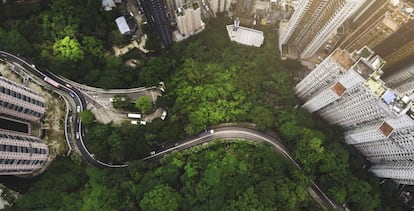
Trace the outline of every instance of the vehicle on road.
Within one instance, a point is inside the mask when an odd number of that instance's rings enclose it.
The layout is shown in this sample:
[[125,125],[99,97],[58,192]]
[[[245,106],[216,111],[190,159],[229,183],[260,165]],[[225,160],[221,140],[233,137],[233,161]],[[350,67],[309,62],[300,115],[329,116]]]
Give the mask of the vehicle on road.
[[153,151],[149,154],[154,155],[157,153],[154,151]]
[[65,84],[66,87],[71,88],[73,87],[69,84]]
[[80,137],[80,136],[79,132],[76,132],[76,139],[79,139]]
[[199,134],[199,137],[207,136],[208,135],[213,134],[216,132],[213,130],[207,130]]
[[163,111],[160,117],[162,119],[160,120],[165,120],[165,119],[167,115],[167,111]]
[[60,86],[59,83],[58,83],[52,79],[48,77],[46,77],[45,76],[44,81],[57,88]]
[[82,111],[81,110],[80,106],[77,106],[76,108],[78,113]]
[[141,118],[141,114],[129,113],[127,115],[128,118],[140,119]]
[[75,98],[75,96],[73,92],[69,92],[69,95],[73,98]]

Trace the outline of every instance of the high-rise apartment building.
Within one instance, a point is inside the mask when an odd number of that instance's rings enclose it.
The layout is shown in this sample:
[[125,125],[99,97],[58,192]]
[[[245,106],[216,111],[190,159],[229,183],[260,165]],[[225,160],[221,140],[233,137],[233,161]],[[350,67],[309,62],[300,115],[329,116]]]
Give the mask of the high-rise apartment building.
[[[0,129],[0,175],[6,175],[29,174],[38,169],[48,160],[48,149],[47,145],[43,143],[41,139],[19,132],[12,131],[12,127],[7,126],[6,129]],[[45,111],[45,106],[43,97],[32,90],[17,83],[2,77],[0,77],[0,116],[11,121],[13,119],[19,122],[35,122],[40,120]]]
[[402,162],[398,163],[394,163],[376,164],[371,167],[370,170],[372,172],[379,177],[386,178],[393,178],[394,181],[400,184],[405,184],[414,185],[414,162]]
[[210,8],[214,14],[225,12],[229,11],[230,9],[231,3],[232,5],[232,0],[208,0],[210,5]]
[[[363,46],[367,46],[372,49],[382,43],[386,38],[390,36],[396,32],[404,25],[414,18],[412,8],[406,3],[401,0],[388,0],[380,3],[382,5],[374,5],[375,7],[369,9],[364,12],[370,16],[361,18],[362,19],[356,28],[348,35],[344,39],[339,46],[340,48],[348,50],[350,52],[362,48]],[[382,57],[384,55],[378,54]]]
[[413,14],[414,2],[412,1],[405,1],[403,11],[405,15],[409,15],[409,22],[403,25],[394,33],[388,37],[381,43],[372,49],[388,62],[385,67],[385,75],[390,75],[393,70],[388,68],[397,65],[402,62],[408,61],[410,60],[410,56],[414,55],[414,19],[413,21],[414,12]]
[[3,113],[4,115],[11,116],[26,120],[35,121],[41,118],[45,111],[45,106],[43,97],[38,94],[32,90],[17,83],[2,77],[0,77],[0,113]]
[[[345,142],[355,147],[374,164],[371,171],[380,177],[385,177],[394,179],[398,182],[406,184],[414,184],[414,178],[410,177],[400,177],[403,172],[414,174],[413,170],[401,164],[413,162],[414,154],[414,102],[414,94],[400,93],[387,87],[381,79],[382,71],[385,62],[380,56],[373,56],[374,52],[365,47],[360,50],[349,53],[345,50],[337,49],[319,65],[294,88],[296,93],[304,102],[303,108],[316,113],[332,124],[339,125],[345,129]],[[388,168],[394,164],[402,168]]]
[[312,56],[328,41],[331,36],[335,35],[336,31],[354,12],[358,10],[365,0],[303,0],[298,6],[296,10],[287,24],[281,24],[279,35],[279,41],[280,49],[284,48],[284,46],[298,51],[301,58],[308,58]]
[[38,169],[41,168],[48,158],[48,149],[47,145],[43,143],[41,139],[35,137],[14,133],[0,131],[0,175],[14,175],[29,174]]
[[405,67],[398,72],[386,78],[385,79],[387,85],[402,94],[406,94],[408,95],[414,92],[414,64],[412,64]]
[[184,36],[186,36],[194,34],[194,33],[202,28],[201,12],[199,4],[197,2],[193,3],[188,3],[181,6],[183,7],[178,8],[176,12],[176,20],[178,29],[180,33]]
[[170,23],[166,13],[166,8],[164,5],[163,0],[140,0],[141,6],[147,20],[147,21],[150,25],[157,33],[161,40],[165,48],[166,47],[170,47],[172,44],[172,38],[170,30]]

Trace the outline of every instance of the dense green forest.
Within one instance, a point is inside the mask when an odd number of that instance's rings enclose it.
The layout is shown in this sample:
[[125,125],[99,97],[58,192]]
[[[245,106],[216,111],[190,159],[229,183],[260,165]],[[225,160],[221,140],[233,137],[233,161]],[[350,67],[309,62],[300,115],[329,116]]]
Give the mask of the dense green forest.
[[[363,167],[366,162],[355,152],[344,145],[340,129],[332,127],[303,110],[293,108],[299,103],[293,94],[294,72],[302,68],[297,61],[281,61],[277,49],[277,30],[273,27],[263,27],[265,42],[261,48],[246,47],[230,42],[225,31],[225,24],[231,23],[230,19],[220,18],[208,21],[205,31],[183,42],[177,43],[168,51],[153,57],[134,51],[121,57],[115,57],[111,51],[112,45],[121,45],[129,42],[128,38],[120,36],[114,22],[118,11],[100,12],[100,1],[67,0],[55,0],[32,4],[8,4],[0,7],[0,47],[30,59],[37,65],[82,83],[105,88],[116,87],[149,86],[164,80],[167,89],[164,95],[156,100],[157,107],[168,109],[168,118],[164,121],[157,119],[145,126],[125,124],[120,127],[95,123],[90,112],[83,112],[81,116],[88,128],[86,144],[98,159],[115,163],[137,160],[146,156],[153,150],[198,133],[210,126],[230,122],[247,122],[255,124],[257,129],[277,132],[285,139],[294,156],[302,165],[307,178],[314,179],[329,196],[355,210],[391,209],[396,210],[402,209],[392,194],[392,186],[379,185],[379,180],[370,174]],[[20,209],[46,208],[68,210],[76,209],[89,210],[133,209],[152,206],[162,209],[158,201],[170,196],[172,204],[167,206],[183,209],[205,209],[209,208],[238,209],[240,205],[260,209],[275,207],[283,210],[315,208],[302,189],[309,183],[302,174],[292,169],[268,150],[262,149],[271,160],[261,163],[254,156],[261,156],[259,152],[240,165],[263,165],[263,173],[268,168],[281,167],[280,173],[274,173],[275,182],[271,180],[259,187],[249,181],[237,187],[223,185],[238,181],[234,175],[240,176],[242,181],[248,173],[239,168],[230,169],[231,172],[222,172],[224,163],[217,163],[229,154],[228,148],[247,149],[246,145],[232,145],[228,147],[221,146],[215,149],[214,159],[209,159],[208,150],[192,155],[175,154],[164,160],[160,166],[137,162],[132,162],[128,170],[102,170],[86,167],[76,159],[72,160],[59,159],[17,204]],[[123,63],[130,58],[140,60],[139,65],[134,68],[128,67]],[[267,189],[271,195],[273,191],[285,191],[264,199],[261,194]],[[204,173],[221,176],[219,181],[204,178]],[[188,170],[191,174],[193,163],[197,170],[193,177],[186,175]],[[206,202],[211,198],[217,200],[215,205]],[[292,194],[296,196],[295,201],[287,201]],[[120,108],[129,107],[119,103]]]
[[140,162],[132,162],[127,169],[109,169],[101,170],[83,165],[66,159],[58,159],[50,169],[15,205],[14,210],[32,210],[37,209],[60,210],[135,210],[140,208],[144,210],[280,210],[322,210],[310,197],[306,190],[310,181],[298,170],[274,152],[270,146],[261,144],[250,144],[243,142],[229,142],[225,141],[195,148],[186,151],[182,153],[176,152],[165,157],[159,165]]

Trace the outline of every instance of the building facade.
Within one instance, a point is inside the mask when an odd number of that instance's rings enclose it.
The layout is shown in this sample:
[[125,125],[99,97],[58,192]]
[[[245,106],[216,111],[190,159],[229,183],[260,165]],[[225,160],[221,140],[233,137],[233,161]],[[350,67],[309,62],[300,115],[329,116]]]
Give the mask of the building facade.
[[48,149],[47,145],[43,143],[41,139],[31,136],[0,131],[0,175],[14,175],[29,174],[36,170],[40,168],[44,165],[48,158]]
[[407,184],[414,184],[414,177],[398,177],[405,172],[414,175],[414,171],[404,165],[400,168],[387,168],[391,165],[400,166],[401,162],[411,164],[414,160],[414,93],[403,93],[390,89],[381,78],[382,69],[386,62],[379,56],[374,56],[374,52],[366,47],[348,54],[345,50],[337,49],[296,86],[295,91],[298,97],[305,101],[303,108],[316,113],[332,124],[338,125],[345,129],[345,142],[359,150],[373,165],[371,171],[380,177],[392,178],[397,182]]
[[298,52],[299,58],[307,58],[311,57],[327,42],[329,38],[335,34],[337,29],[355,12],[361,7],[366,0],[303,0],[298,6],[292,17],[286,27],[280,29],[279,40],[280,50],[284,46],[291,48]]
[[[404,25],[414,18],[412,14],[413,10],[408,4],[402,1],[398,0],[386,0],[388,1],[382,2],[381,6],[376,5],[375,10],[369,9],[371,10],[364,11],[369,14],[358,26],[358,27],[351,32],[342,42],[339,46],[340,48],[345,49],[351,52],[355,50],[360,49],[364,46],[367,46],[372,49],[377,46],[381,43],[387,38],[396,32]],[[378,54],[382,57],[384,55]]]
[[409,21],[398,29],[396,33],[394,33],[389,36],[381,43],[372,49],[388,62],[385,67],[385,75],[388,75],[389,67],[395,66],[399,63],[409,59],[410,56],[414,55],[414,48],[412,47],[414,43],[414,26],[413,13],[412,8],[414,8],[414,3],[411,1],[405,1],[404,5],[408,5],[403,8],[404,15],[409,15]]
[[162,0],[140,0],[140,3],[148,23],[156,32],[160,38],[163,44],[166,48],[170,47],[172,44],[172,37],[170,29],[170,22],[167,16],[166,9]]
[[232,3],[232,0],[208,0],[209,4],[210,4],[210,8],[214,14],[225,12],[229,11]]
[[28,88],[21,85],[15,82],[9,80],[3,77],[0,77],[0,113],[1,113],[7,116],[11,116],[19,118],[24,120],[35,121],[40,120],[43,115],[45,111],[45,105],[43,97],[37,93]]
[[[0,129],[0,175],[12,175],[29,174],[42,167],[48,158],[48,147],[41,139],[22,132],[17,132],[19,129],[6,126]],[[45,103],[42,96],[30,89],[17,83],[2,77],[0,77],[0,115],[2,119],[15,120],[22,123],[27,122],[39,122],[45,112]],[[10,123],[2,123],[6,125]]]
[[403,184],[414,185],[414,162],[402,162],[398,163],[394,163],[376,164],[371,167],[370,170],[372,172],[379,177],[386,178],[393,178],[394,181],[400,184]]
[[414,64],[410,64],[399,71],[399,72],[388,77],[385,80],[388,86],[394,89],[400,93],[409,95],[409,94],[414,92]]
[[178,29],[181,34],[181,35],[186,36],[194,34],[194,33],[202,28],[201,12],[199,4],[197,2],[193,3],[188,3],[181,6],[183,7],[178,8],[176,12],[176,20]]

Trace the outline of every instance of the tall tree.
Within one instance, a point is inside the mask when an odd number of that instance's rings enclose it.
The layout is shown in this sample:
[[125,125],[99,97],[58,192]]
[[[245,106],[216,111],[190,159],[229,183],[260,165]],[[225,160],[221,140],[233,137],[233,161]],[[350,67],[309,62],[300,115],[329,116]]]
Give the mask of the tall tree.
[[153,104],[152,103],[151,99],[147,96],[141,96],[136,100],[135,107],[140,110],[141,110],[142,113],[147,114],[150,112],[151,112]]
[[69,36],[65,36],[63,39],[57,40],[53,46],[53,50],[54,54],[61,58],[61,59],[73,61],[75,62],[80,60],[83,59],[84,53],[78,41],[74,38],[70,38]]
[[175,191],[174,189],[169,186],[165,185],[159,185],[149,192],[145,193],[143,198],[140,202],[140,206],[142,210],[155,211],[170,211],[177,210],[179,209],[182,198],[180,194]]

